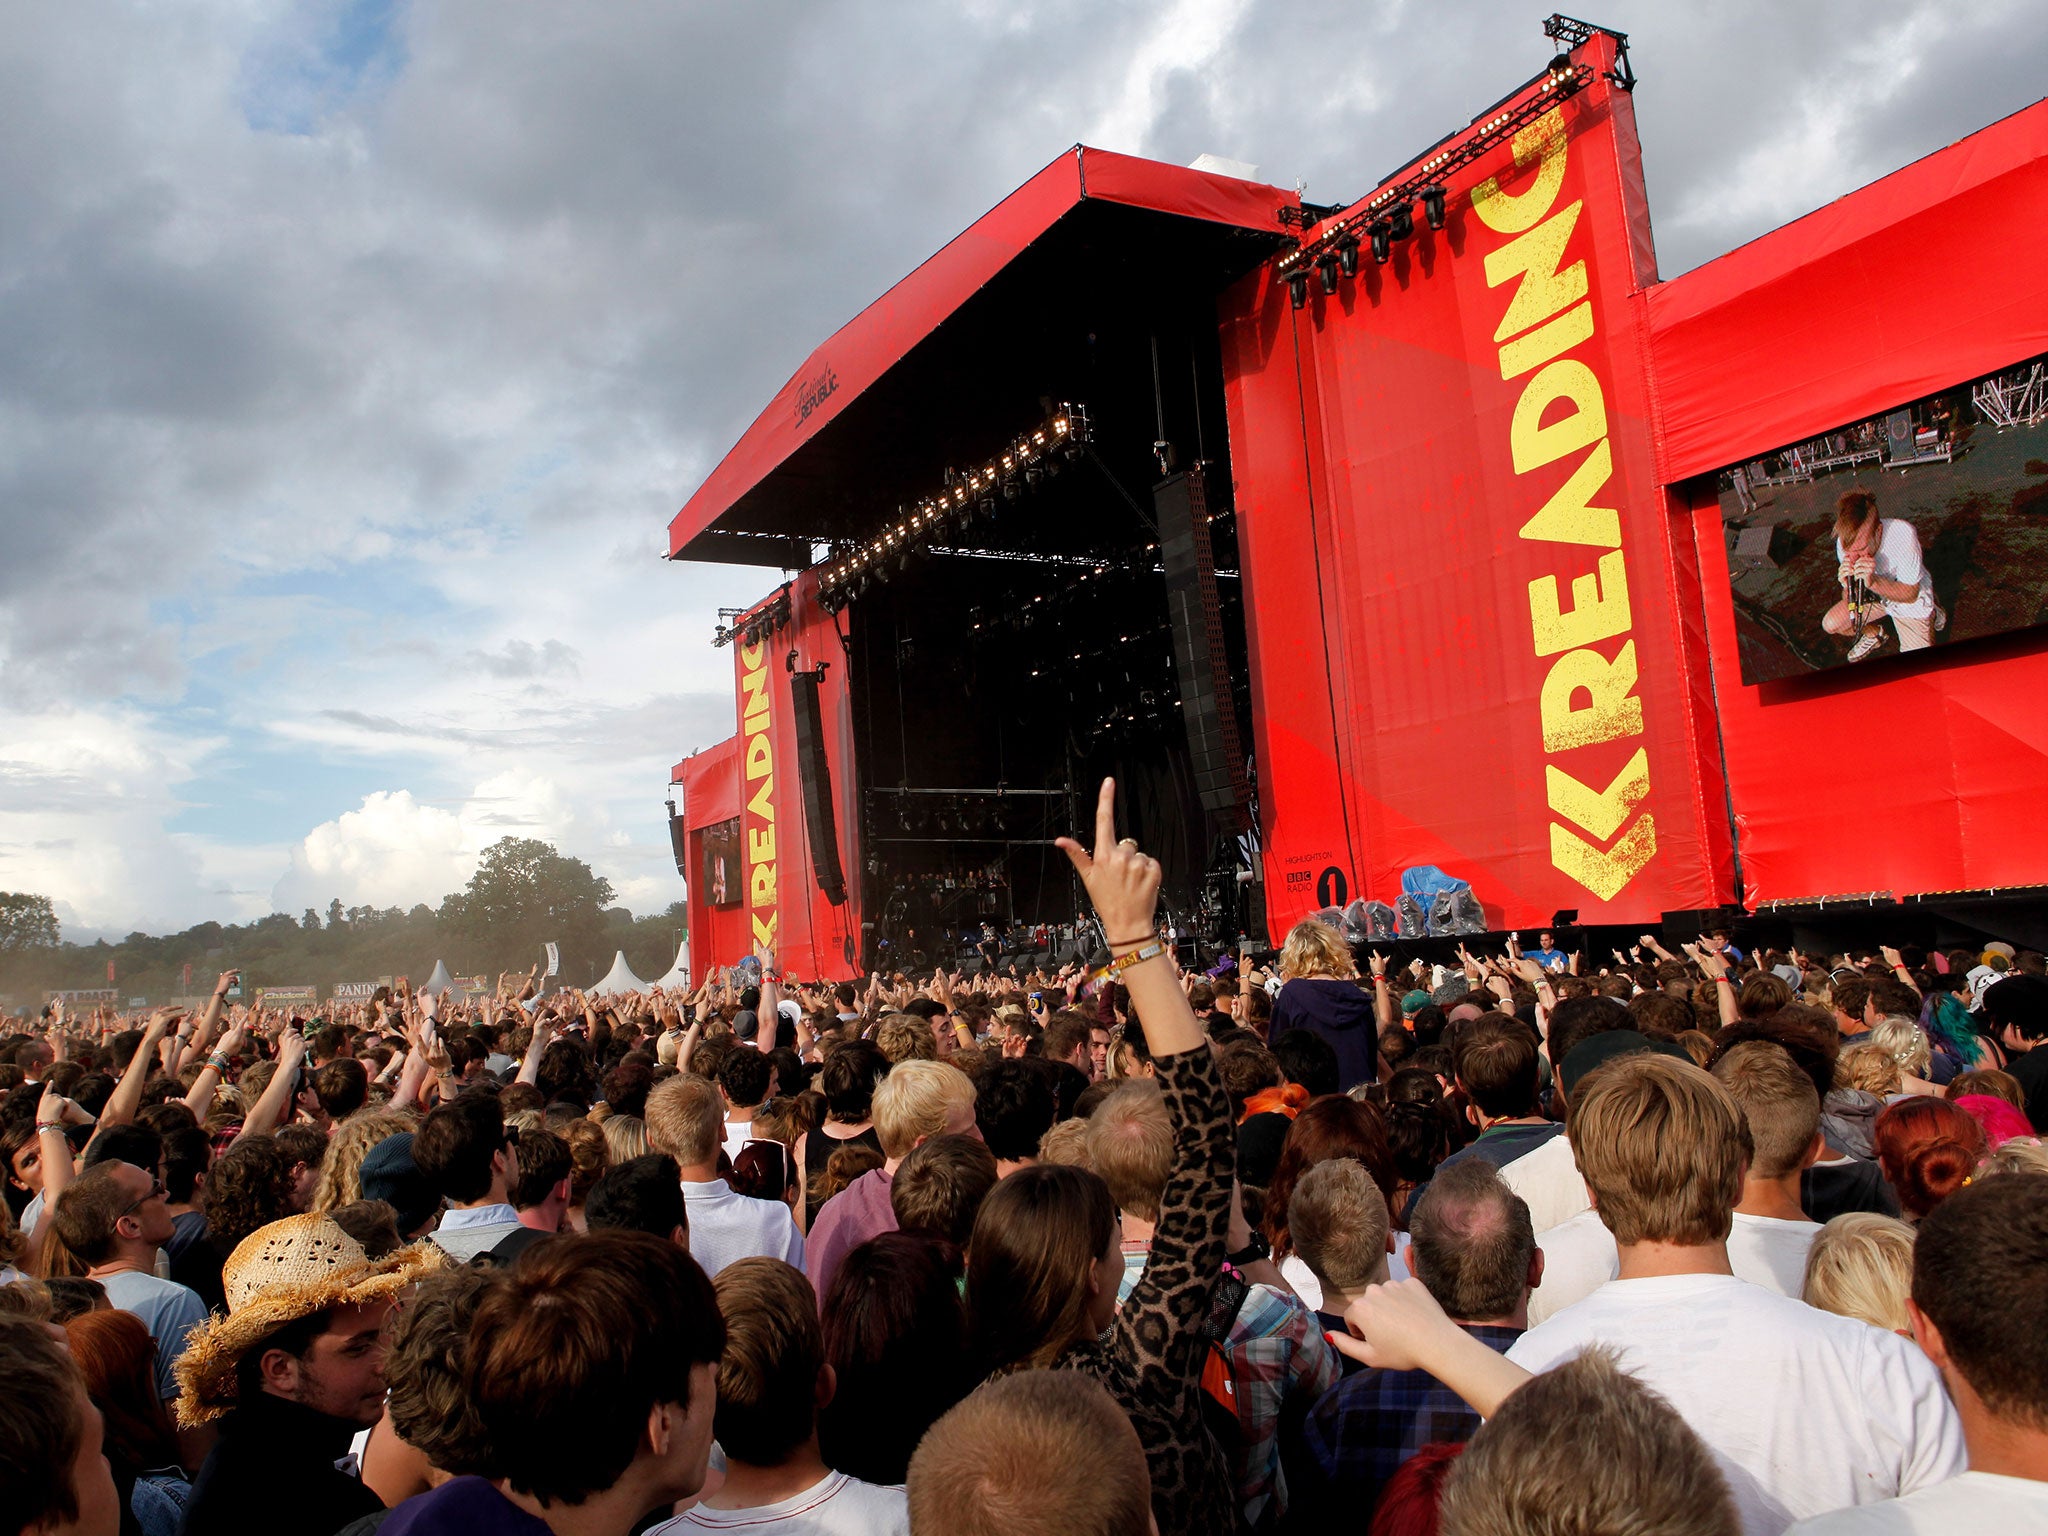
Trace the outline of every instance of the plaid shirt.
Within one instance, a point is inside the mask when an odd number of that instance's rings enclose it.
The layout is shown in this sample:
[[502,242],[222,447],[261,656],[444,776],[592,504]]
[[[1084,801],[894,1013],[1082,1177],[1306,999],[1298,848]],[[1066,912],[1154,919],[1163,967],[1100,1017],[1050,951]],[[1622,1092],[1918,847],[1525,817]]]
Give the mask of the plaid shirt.
[[[1308,1455],[1326,1485],[1316,1493],[1361,1522],[1368,1518],[1383,1485],[1403,1462],[1428,1443],[1468,1441],[1482,1419],[1453,1392],[1426,1372],[1368,1369],[1349,1376],[1317,1402],[1304,1425],[1303,1439]],[[1488,1325],[1466,1325],[1464,1330],[1502,1355],[1523,1334],[1521,1329]]]
[[[1223,1350],[1229,1365],[1241,1443],[1231,1451],[1244,1526],[1255,1531],[1287,1512],[1290,1494],[1280,1452],[1284,1418],[1298,1423],[1309,1408],[1327,1395],[1340,1377],[1339,1355],[1326,1340],[1318,1317],[1291,1293],[1254,1283],[1224,1330],[1224,1318],[1212,1318],[1212,1330],[1225,1334]],[[1126,1242],[1124,1249],[1125,1277],[1120,1289],[1120,1303],[1142,1273],[1146,1256],[1144,1244]]]

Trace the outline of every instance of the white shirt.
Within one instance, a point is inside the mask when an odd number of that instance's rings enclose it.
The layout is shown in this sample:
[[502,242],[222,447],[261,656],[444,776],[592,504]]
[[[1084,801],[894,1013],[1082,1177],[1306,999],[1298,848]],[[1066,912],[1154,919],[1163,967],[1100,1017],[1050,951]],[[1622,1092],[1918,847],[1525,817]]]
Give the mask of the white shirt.
[[701,1183],[682,1181],[688,1224],[689,1251],[710,1278],[741,1258],[761,1256],[783,1259],[801,1272],[805,1270],[805,1242],[788,1207],[779,1202],[756,1199],[736,1194],[723,1178]]
[[516,1209],[507,1203],[499,1202],[468,1208],[448,1208],[442,1214],[440,1223],[431,1235],[434,1242],[455,1259],[466,1261],[493,1248],[520,1225]]
[[1727,1246],[1730,1263],[1736,1277],[1788,1297],[1801,1298],[1808,1252],[1821,1227],[1813,1221],[1762,1217],[1736,1212]]
[[[1932,584],[1926,581],[1919,537],[1912,523],[1903,519],[1881,518],[1879,543],[1875,556],[1873,573],[1877,578],[1918,588],[1913,601],[1902,603],[1885,600],[1884,607],[1892,617],[1925,618],[1933,612]],[[1847,556],[1841,541],[1837,537],[1838,560],[1846,560]]]
[[905,1489],[865,1483],[835,1471],[807,1490],[779,1503],[742,1509],[714,1509],[700,1504],[679,1517],[651,1528],[647,1536],[680,1536],[697,1530],[744,1530],[751,1536],[909,1536]]
[[1846,1509],[1806,1520],[1793,1527],[1793,1536],[1957,1536],[2017,1536],[2023,1532],[2048,1532],[2048,1482],[1968,1470],[1940,1484],[1897,1499]]
[[1589,1209],[1538,1235],[1537,1244],[1545,1259],[1540,1282],[1529,1294],[1529,1324],[1532,1329],[1573,1305],[1585,1299],[1618,1275],[1618,1246],[1596,1211]]
[[[1322,1310],[1323,1290],[1320,1282],[1298,1254],[1290,1253],[1279,1265],[1281,1276],[1298,1299],[1312,1311]],[[1397,1249],[1388,1256],[1388,1283],[1408,1279],[1411,1273],[1406,1262],[1410,1241],[1409,1233],[1399,1232],[1394,1234]]]
[[1500,1177],[1528,1206],[1533,1229],[1538,1235],[1592,1208],[1592,1201],[1578,1169],[1567,1135],[1558,1135],[1499,1168]]
[[1927,1489],[1965,1469],[1961,1425],[1933,1365],[1917,1347],[1889,1332],[1812,1308],[1730,1276],[1686,1274],[1614,1281],[1516,1342],[1506,1358],[1538,1373],[1597,1344],[1615,1347],[1622,1367],[1662,1394],[1705,1442],[1730,1485],[1746,1536],[1780,1536],[1794,1520]]

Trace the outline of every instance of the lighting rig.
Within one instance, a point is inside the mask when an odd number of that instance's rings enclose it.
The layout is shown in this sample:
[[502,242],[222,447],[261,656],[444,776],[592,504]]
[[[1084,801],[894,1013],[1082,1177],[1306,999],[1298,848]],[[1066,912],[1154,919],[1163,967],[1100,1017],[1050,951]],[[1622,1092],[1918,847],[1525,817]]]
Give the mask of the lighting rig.
[[1058,473],[1063,463],[1080,458],[1093,436],[1085,405],[1065,403],[1039,425],[1015,438],[1004,451],[965,473],[948,468],[942,490],[914,504],[899,506],[896,523],[865,544],[837,552],[824,568],[819,583],[819,602],[828,613],[837,613],[873,583],[887,580],[894,570],[907,570],[913,554],[929,551],[934,538],[948,527],[964,532],[975,516],[994,517],[1000,501],[1015,500]]
[[722,647],[730,643],[754,645],[787,627],[792,618],[789,588],[786,583],[770,600],[754,609],[722,608],[718,610],[718,622],[713,639],[714,646]]
[[1510,104],[1470,124],[1465,136],[1439,141],[1449,146],[1389,176],[1370,197],[1317,221],[1303,223],[1320,231],[1276,264],[1276,280],[1288,286],[1292,309],[1306,306],[1312,279],[1325,296],[1335,295],[1341,278],[1356,278],[1363,248],[1379,266],[1390,261],[1394,246],[1414,236],[1417,203],[1430,230],[1443,229],[1447,215],[1446,179],[1565,100],[1592,84],[1597,74],[1591,65],[1573,62],[1569,52],[1601,32],[1617,40],[1617,67],[1605,75],[1623,90],[1633,90],[1637,80],[1628,64],[1626,35],[1554,13],[1544,24],[1545,35],[1563,46],[1540,78],[1509,97]]

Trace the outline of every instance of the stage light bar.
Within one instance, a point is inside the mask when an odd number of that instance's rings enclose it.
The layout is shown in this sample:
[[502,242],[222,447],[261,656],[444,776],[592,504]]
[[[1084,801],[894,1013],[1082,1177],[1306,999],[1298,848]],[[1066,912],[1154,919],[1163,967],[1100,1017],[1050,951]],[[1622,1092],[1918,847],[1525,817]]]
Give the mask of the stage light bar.
[[1293,308],[1303,308],[1308,294],[1307,277],[1319,268],[1327,252],[1337,250],[1342,274],[1355,276],[1355,258],[1346,266],[1342,250],[1347,243],[1355,250],[1362,234],[1369,238],[1376,263],[1390,261],[1392,244],[1414,235],[1413,205],[1420,199],[1429,229],[1442,229],[1447,216],[1446,180],[1555,106],[1593,83],[1597,73],[1591,65],[1574,62],[1568,52],[1601,33],[1616,40],[1618,68],[1604,74],[1622,90],[1632,90],[1636,82],[1627,65],[1627,35],[1554,14],[1545,24],[1545,33],[1568,50],[1553,58],[1543,74],[1528,82],[1503,109],[1475,121],[1438,151],[1392,175],[1369,197],[1313,221],[1303,220],[1304,231],[1315,227],[1317,235],[1275,264],[1276,280],[1289,286]]
[[899,505],[895,521],[865,544],[837,552],[821,569],[818,598],[827,613],[836,613],[874,581],[886,580],[892,571],[907,571],[914,555],[929,552],[937,535],[949,525],[963,528],[972,508],[993,516],[1000,500],[1015,500],[1057,471],[1059,460],[1077,458],[1093,437],[1086,405],[1065,402],[1037,426],[1021,434],[991,460],[964,473],[950,468],[943,474],[943,489],[913,505]]
[[717,648],[732,644],[754,645],[786,628],[791,623],[792,615],[788,584],[785,584],[773,597],[753,608],[722,608],[718,610],[719,621],[714,632],[713,643]]

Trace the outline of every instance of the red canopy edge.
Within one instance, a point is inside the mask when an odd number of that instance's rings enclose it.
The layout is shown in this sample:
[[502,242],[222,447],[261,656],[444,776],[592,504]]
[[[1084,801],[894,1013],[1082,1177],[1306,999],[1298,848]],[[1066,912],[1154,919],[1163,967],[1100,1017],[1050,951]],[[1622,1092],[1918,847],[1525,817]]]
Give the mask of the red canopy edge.
[[1646,299],[1658,399],[1657,450],[1660,481],[1681,481],[1873,415],[2048,350],[2048,100],[2044,100],[1648,292]]
[[1275,230],[1282,207],[1295,205],[1296,195],[1270,186],[1077,145],[1040,171],[833,334],[805,360],[669,524],[670,559],[713,524],[1079,202],[1089,198],[1254,229]]
[[739,770],[742,742],[737,734],[701,750],[673,768],[672,783],[683,786],[685,826],[693,831],[740,815],[742,805]]

